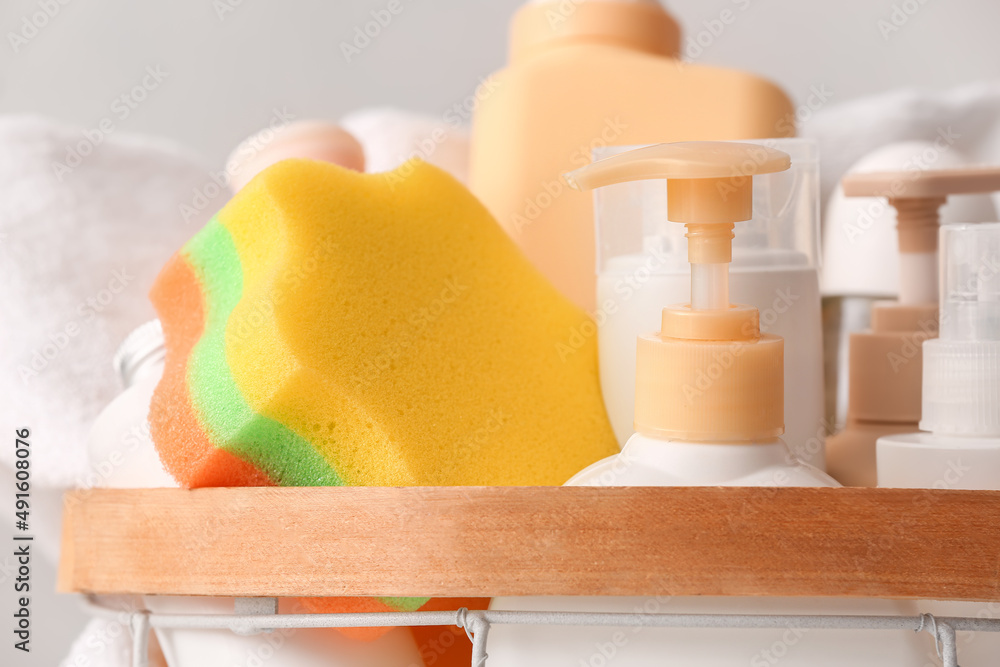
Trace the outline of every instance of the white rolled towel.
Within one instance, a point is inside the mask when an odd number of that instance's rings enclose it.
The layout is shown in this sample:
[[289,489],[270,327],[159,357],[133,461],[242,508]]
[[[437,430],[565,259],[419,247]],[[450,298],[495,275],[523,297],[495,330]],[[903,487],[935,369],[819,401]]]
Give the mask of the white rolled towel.
[[[0,426],[6,434],[25,427],[31,429],[32,479],[37,486],[74,487],[89,472],[85,441],[94,418],[122,389],[111,363],[117,347],[133,328],[156,316],[146,295],[162,266],[228,197],[228,191],[217,186],[196,157],[163,140],[69,127],[34,116],[0,116],[0,295],[0,396],[5,397]],[[14,447],[0,448],[0,464],[14,465]]]

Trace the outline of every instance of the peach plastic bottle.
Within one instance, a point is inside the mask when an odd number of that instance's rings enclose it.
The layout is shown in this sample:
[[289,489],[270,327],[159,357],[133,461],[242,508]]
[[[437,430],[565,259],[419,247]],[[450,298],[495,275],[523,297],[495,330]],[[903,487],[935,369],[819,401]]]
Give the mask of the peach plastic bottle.
[[[780,337],[761,333],[757,308],[730,304],[728,288],[734,222],[750,219],[752,207],[750,175],[782,171],[790,166],[788,154],[746,144],[715,142],[692,142],[648,147],[602,160],[569,175],[584,189],[637,179],[668,178],[667,218],[686,224],[691,277],[691,303],[663,309],[661,332],[638,337],[635,431],[620,454],[591,465],[568,482],[572,485],[615,486],[838,486],[827,474],[796,459],[780,437],[783,427],[783,342]],[[534,627],[494,625],[487,648],[492,667],[613,664],[619,667],[651,667],[666,664],[730,667],[780,664],[784,667],[830,667],[849,664],[864,667],[904,667],[923,664],[924,641],[912,632],[874,633],[865,631],[719,630],[642,628]],[[832,614],[916,614],[911,604],[878,600],[690,597],[656,598],[603,597],[595,598],[532,597],[495,599],[490,608],[512,610],[702,613]],[[713,378],[709,384],[698,383],[701,376]]]
[[591,197],[566,187],[560,175],[589,163],[592,148],[611,145],[636,145],[689,140],[732,140],[794,135],[794,109],[786,96],[776,85],[749,73],[680,61],[680,27],[656,0],[580,0],[572,2],[532,2],[522,6],[511,21],[509,65],[486,80],[478,91],[471,136],[470,187],[520,245],[531,261],[566,295],[589,312],[595,306],[595,256]]

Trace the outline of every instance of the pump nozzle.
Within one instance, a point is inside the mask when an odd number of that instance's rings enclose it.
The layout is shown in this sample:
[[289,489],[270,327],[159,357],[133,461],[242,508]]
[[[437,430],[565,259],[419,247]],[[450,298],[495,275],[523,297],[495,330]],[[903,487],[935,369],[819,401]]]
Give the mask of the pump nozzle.
[[941,435],[1000,436],[1000,223],[943,225],[941,233],[943,259],[941,274],[941,323],[940,338],[924,342],[923,395],[921,429]]
[[652,146],[621,153],[567,174],[569,185],[584,190],[635,180],[665,179],[667,183],[667,220],[686,224],[692,280],[691,305],[664,307],[660,333],[638,337],[637,353],[635,425],[638,432],[693,441],[756,442],[776,437],[783,432],[783,339],[760,333],[759,312],[752,306],[730,305],[728,287],[734,223],[752,219],[753,175],[784,171],[792,165],[788,154],[758,145],[726,142],[687,142]]
[[981,193],[1000,190],[1000,167],[974,167],[960,169],[859,173],[846,175],[842,180],[844,195],[850,197],[886,197],[889,204],[896,209],[900,262],[900,284],[899,303],[904,305],[923,304],[936,304],[938,297],[938,244],[939,210],[949,195]]
[[721,310],[729,308],[728,266],[732,259],[732,243],[734,223],[752,219],[752,175],[782,171],[790,168],[790,158],[786,153],[756,145],[727,142],[684,142],[655,145],[619,154],[584,167],[565,175],[571,187],[584,190],[635,180],[666,179],[668,194],[668,220],[685,224],[687,231],[689,261],[692,265],[691,306],[692,310]]

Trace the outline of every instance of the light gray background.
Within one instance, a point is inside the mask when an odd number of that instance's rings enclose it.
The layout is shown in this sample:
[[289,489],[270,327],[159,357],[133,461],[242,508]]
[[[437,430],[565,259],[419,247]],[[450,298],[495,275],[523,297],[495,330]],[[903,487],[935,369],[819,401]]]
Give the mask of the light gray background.
[[[219,162],[242,137],[267,123],[275,107],[286,107],[298,117],[334,118],[362,106],[391,104],[436,114],[470,93],[479,79],[505,62],[507,20],[520,0],[399,0],[403,11],[349,64],[339,44],[352,39],[355,27],[371,20],[370,11],[384,8],[390,0],[214,0],[172,0],[165,2],[126,0],[71,0],[15,55],[6,35],[39,9],[38,3],[60,0],[5,0],[0,6],[4,39],[0,47],[0,112],[40,112],[91,128],[108,115],[114,99],[140,82],[145,67],[160,65],[169,77],[117,128],[163,134],[199,149],[210,159]],[[837,101],[902,86],[938,88],[1000,75],[1000,4],[994,0],[676,0],[666,3],[692,36],[729,8],[737,19],[705,48],[699,62],[734,66],[764,74],[779,82],[799,102],[806,98],[812,85],[827,85]],[[884,39],[877,21],[890,19],[896,5],[908,20]]]
[[[398,0],[404,8],[363,51],[347,62],[339,46],[389,0],[338,1],[306,0],[173,0],[158,2],[123,0],[4,0],[0,5],[0,113],[27,112],[44,114],[88,128],[113,115],[113,101],[141,82],[146,68],[159,66],[168,76],[125,120],[115,122],[116,131],[140,131],[168,136],[197,150],[217,167],[234,144],[269,121],[275,108],[286,108],[297,117],[335,118],[360,107],[389,104],[437,115],[472,92],[479,80],[505,61],[507,20],[520,0]],[[806,100],[812,86],[826,86],[836,102],[904,86],[938,89],[1000,75],[1000,1],[981,0],[675,0],[668,5],[691,36],[701,32],[705,46],[697,61],[744,68],[776,79],[799,103]],[[38,592],[35,650],[28,661],[14,654],[14,665],[56,666],[83,621],[70,599],[58,598]],[[16,53],[10,41],[40,9],[40,2],[59,9]],[[715,37],[705,27],[728,9],[737,17]],[[0,576],[0,609],[9,620],[10,580]],[[52,585],[53,570],[36,560],[35,582],[39,586]],[[0,623],[0,656],[11,656],[7,620]],[[878,21],[893,21],[894,6],[899,29],[883,37]],[[0,491],[9,499],[9,479],[3,476]]]

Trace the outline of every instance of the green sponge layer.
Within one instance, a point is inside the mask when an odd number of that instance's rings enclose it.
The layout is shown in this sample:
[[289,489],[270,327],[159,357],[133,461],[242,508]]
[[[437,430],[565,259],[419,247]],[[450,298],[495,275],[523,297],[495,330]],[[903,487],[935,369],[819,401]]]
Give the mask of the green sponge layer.
[[230,233],[214,217],[204,229],[191,240],[182,251],[198,277],[203,289],[206,307],[205,328],[201,338],[192,351],[188,367],[188,379],[192,402],[214,446],[223,448],[256,466],[279,486],[338,486],[344,484],[328,461],[313,448],[310,443],[278,422],[256,413],[248,405],[234,382],[226,359],[225,330],[227,322],[242,293],[242,269]]

